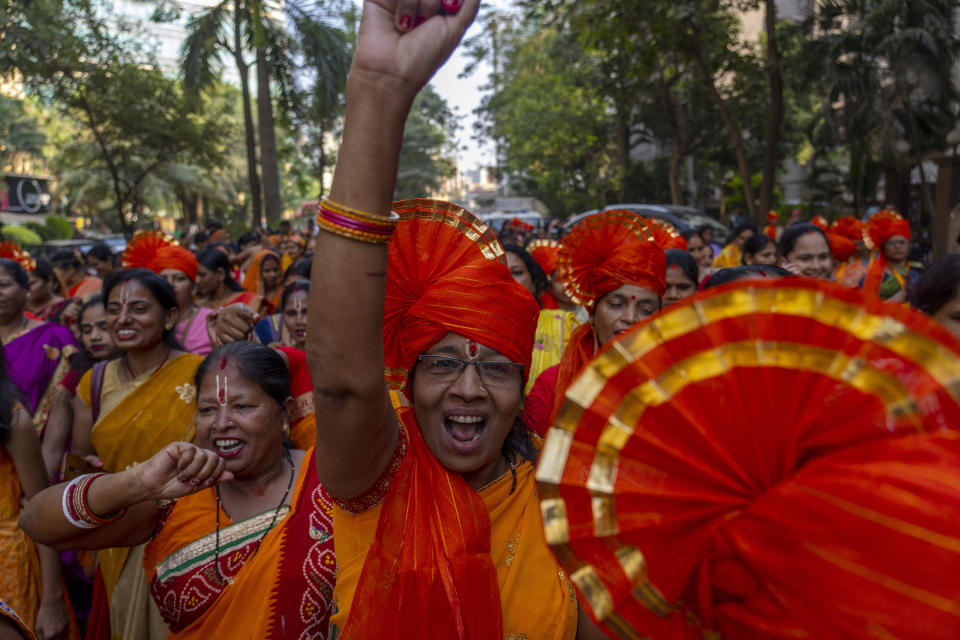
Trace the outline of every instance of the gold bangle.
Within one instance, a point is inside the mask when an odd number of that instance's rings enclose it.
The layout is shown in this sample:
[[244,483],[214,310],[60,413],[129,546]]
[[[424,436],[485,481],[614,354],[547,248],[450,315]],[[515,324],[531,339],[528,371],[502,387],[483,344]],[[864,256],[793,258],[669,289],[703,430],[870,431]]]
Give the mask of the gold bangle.
[[387,244],[393,235],[383,235],[370,233],[338,226],[322,218],[318,217],[316,221],[321,230],[345,238],[370,244]]
[[344,216],[359,220],[376,222],[381,224],[399,221],[399,216],[394,211],[387,215],[380,215],[366,212],[351,208],[337,203],[324,196],[321,201],[320,205],[334,212]]

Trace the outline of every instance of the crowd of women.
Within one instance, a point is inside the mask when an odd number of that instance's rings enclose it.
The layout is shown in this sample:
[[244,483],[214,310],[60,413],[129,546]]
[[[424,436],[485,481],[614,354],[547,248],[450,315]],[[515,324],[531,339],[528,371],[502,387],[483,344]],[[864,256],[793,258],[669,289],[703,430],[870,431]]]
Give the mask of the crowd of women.
[[[950,577],[960,564],[957,437],[946,437],[960,401],[960,254],[949,256],[923,269],[909,263],[910,223],[893,211],[778,226],[735,225],[723,249],[706,234],[615,210],[589,217],[561,238],[538,238],[509,224],[497,234],[457,205],[431,200],[391,202],[404,123],[414,97],[456,46],[477,12],[478,0],[410,3],[367,1],[348,87],[343,136],[331,194],[317,205],[314,233],[245,234],[235,242],[217,225],[194,237],[190,249],[161,232],[139,232],[120,256],[98,244],[84,257],[68,250],[38,261],[10,243],[0,246],[0,554],[0,638],[443,638],[743,637],[958,637],[960,592]],[[917,351],[883,343],[882,385],[860,371],[876,361],[863,346],[827,375],[834,387],[817,398],[797,389],[790,404],[827,402],[833,417],[819,416],[813,445],[785,437],[791,418],[747,424],[766,449],[744,445],[728,459],[768,456],[763,486],[789,486],[796,469],[843,450],[875,465],[877,433],[841,423],[854,409],[880,433],[901,435],[899,419],[924,427],[923,453],[898,449],[900,468],[915,460],[909,487],[893,489],[878,470],[871,477],[889,493],[881,505],[843,496],[844,510],[880,527],[869,549],[896,548],[904,561],[886,567],[888,553],[845,557],[835,529],[818,530],[793,557],[817,548],[838,557],[801,598],[766,578],[758,562],[731,562],[729,549],[751,538],[748,530],[716,547],[719,524],[666,558],[614,542],[630,528],[611,519],[664,527],[652,547],[669,546],[671,521],[645,506],[632,510],[606,504],[603,491],[667,487],[684,473],[679,467],[646,461],[632,439],[661,403],[674,406],[676,433],[689,420],[698,434],[675,446],[658,439],[662,459],[713,446],[708,416],[670,389],[708,380],[728,398],[750,395],[727,357],[681,370],[682,384],[651,372],[682,362],[679,354],[644,365],[636,380],[616,374],[614,362],[644,362],[684,332],[711,353],[737,353],[741,367],[769,367],[770,383],[803,370],[837,333],[850,329],[860,341],[891,335],[925,346]],[[777,358],[827,302],[833,301],[832,332],[812,331],[806,357]],[[759,491],[719,520],[744,522],[769,492]],[[597,412],[608,411],[603,435],[584,441]],[[768,337],[781,312],[796,336]],[[681,580],[673,572],[695,556],[700,568]],[[901,614],[885,606],[892,594],[909,601]],[[711,470],[711,483],[725,488],[727,471]],[[718,331],[710,315],[740,322]],[[761,355],[755,363],[742,353],[748,341]],[[658,336],[647,347],[637,347],[643,330]],[[922,519],[908,510],[927,500]],[[656,617],[634,617],[629,603]],[[820,617],[800,618],[812,606]]]

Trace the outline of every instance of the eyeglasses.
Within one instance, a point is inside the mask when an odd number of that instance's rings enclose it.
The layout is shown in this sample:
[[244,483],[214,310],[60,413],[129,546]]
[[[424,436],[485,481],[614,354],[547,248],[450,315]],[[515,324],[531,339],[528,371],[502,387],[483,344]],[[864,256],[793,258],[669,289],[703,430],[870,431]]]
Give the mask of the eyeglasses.
[[468,365],[473,365],[482,383],[486,386],[494,386],[503,385],[520,381],[524,365],[511,362],[481,361],[467,361],[446,356],[425,354],[418,357],[422,373],[439,382],[451,382],[457,379],[464,371]]

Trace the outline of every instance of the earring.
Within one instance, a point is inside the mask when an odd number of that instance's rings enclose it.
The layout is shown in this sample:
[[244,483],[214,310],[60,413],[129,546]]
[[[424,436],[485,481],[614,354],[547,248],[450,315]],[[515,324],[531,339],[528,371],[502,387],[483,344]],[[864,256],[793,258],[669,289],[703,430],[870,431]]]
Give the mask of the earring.
[[283,424],[281,429],[284,436],[289,436],[290,434],[290,424],[288,418],[284,418]]

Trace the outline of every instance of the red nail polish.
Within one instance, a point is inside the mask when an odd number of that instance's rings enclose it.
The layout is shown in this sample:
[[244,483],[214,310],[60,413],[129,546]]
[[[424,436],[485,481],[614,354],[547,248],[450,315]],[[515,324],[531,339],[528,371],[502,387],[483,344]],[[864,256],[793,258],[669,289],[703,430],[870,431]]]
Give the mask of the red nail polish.
[[398,24],[400,29],[406,30],[411,28],[412,20],[409,15],[404,14],[400,18]]
[[443,0],[442,3],[443,7],[448,11],[454,12],[459,9],[460,5],[460,0]]
[[420,25],[424,23],[426,20],[426,18],[422,16],[418,16],[415,20],[414,25],[415,27]]

